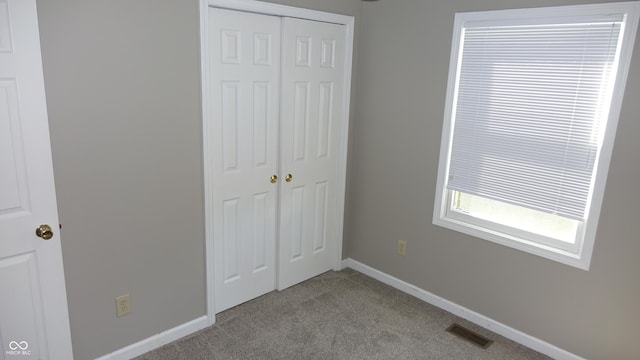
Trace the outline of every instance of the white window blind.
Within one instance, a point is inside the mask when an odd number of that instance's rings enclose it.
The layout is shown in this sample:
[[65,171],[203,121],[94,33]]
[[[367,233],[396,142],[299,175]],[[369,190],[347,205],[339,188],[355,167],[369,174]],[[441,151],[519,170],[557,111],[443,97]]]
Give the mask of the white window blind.
[[453,131],[447,188],[579,220],[584,219],[609,109],[609,104],[615,78],[622,19],[609,21],[577,21],[559,24],[495,25],[468,26],[463,29],[456,92],[453,108]]

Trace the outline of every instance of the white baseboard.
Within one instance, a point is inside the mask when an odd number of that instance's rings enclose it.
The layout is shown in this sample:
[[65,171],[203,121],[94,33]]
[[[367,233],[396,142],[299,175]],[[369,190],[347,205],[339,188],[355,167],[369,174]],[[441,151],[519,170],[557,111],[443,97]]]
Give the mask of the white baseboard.
[[163,332],[155,335],[106,355],[100,357],[95,360],[125,360],[133,358],[160,347],[178,339],[193,333],[210,325],[208,317],[206,315]]
[[558,360],[585,360],[585,359],[542,340],[522,332],[450,301],[378,270],[350,258],[342,260],[342,268],[349,267],[408,294],[416,297],[426,302],[456,315],[491,331],[546,355]]

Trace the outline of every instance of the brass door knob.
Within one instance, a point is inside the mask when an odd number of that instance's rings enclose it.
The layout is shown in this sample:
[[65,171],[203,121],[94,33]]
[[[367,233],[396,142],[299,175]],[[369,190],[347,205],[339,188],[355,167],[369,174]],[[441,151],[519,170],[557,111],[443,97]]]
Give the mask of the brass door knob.
[[287,174],[285,177],[285,181],[287,182],[291,182],[292,180],[292,176],[293,178],[292,174]]
[[276,183],[278,178],[277,175],[272,175],[270,178],[270,182],[272,183]]
[[53,233],[52,229],[49,225],[43,224],[36,228],[35,232],[37,236],[43,238],[41,239],[47,240],[51,239],[53,237]]

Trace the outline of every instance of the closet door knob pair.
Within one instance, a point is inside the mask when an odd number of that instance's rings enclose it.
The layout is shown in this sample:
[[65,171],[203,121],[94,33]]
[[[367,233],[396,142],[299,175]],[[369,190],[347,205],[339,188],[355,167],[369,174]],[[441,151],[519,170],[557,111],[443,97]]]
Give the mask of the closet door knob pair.
[[[292,174],[287,174],[285,177],[285,181],[287,182],[291,182],[293,177]],[[277,175],[272,175],[270,178],[270,182],[272,183],[276,183],[278,178]]]

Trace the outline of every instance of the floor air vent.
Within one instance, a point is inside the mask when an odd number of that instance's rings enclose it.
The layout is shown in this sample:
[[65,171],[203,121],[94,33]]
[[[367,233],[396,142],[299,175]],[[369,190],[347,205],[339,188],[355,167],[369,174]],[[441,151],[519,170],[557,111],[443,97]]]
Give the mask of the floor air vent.
[[488,348],[493,342],[493,341],[481,335],[458,324],[455,323],[445,330],[451,333],[468,341],[484,349]]

